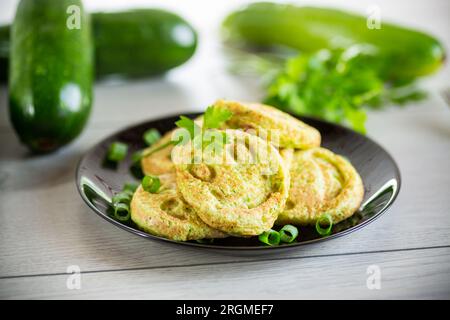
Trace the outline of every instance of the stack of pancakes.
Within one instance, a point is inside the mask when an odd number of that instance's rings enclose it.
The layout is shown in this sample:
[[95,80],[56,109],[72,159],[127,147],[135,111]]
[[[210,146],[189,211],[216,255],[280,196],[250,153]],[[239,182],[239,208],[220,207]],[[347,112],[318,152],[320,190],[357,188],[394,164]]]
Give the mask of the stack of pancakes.
[[[194,157],[193,142],[176,146],[171,145],[155,152],[151,152],[171,140],[173,131],[168,132],[145,152],[150,155],[142,159],[141,163],[144,174],[158,176],[161,181],[161,189],[156,193],[145,192],[140,185],[134,195],[131,204],[131,219],[143,230],[155,235],[179,241],[195,240],[231,236],[245,237],[258,235],[276,225],[313,225],[324,213],[329,214],[335,224],[353,215],[358,209],[363,197],[364,190],[361,178],[349,161],[327,149],[320,147],[321,137],[318,130],[279,110],[269,106],[220,100],[215,103],[215,107],[229,109],[233,115],[220,130],[226,132],[227,142],[218,153],[203,152],[201,161]],[[172,161],[181,155],[188,156],[190,161]],[[195,120],[201,126],[202,118]]]

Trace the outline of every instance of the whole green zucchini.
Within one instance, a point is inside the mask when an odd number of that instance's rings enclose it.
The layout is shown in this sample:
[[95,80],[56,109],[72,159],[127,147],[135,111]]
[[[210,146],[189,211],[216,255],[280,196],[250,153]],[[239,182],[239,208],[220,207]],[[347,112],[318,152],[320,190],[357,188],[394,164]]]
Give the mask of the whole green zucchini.
[[8,76],[8,63],[10,47],[10,27],[6,25],[2,26],[0,26],[0,83],[7,82]]
[[263,46],[285,46],[309,53],[325,48],[339,48],[362,43],[373,45],[385,62],[379,72],[388,79],[399,79],[412,78],[429,74],[438,69],[443,63],[445,56],[444,48],[438,40],[424,33],[404,28],[381,21],[381,29],[370,29],[367,25],[367,18],[362,16],[332,9],[308,7],[302,7],[291,5],[262,2],[249,5],[241,10],[232,13],[224,20],[223,27],[225,39],[230,43],[237,45]]
[[[137,9],[135,10],[106,13],[93,13],[91,16],[95,48],[96,76],[99,78],[110,75],[118,75],[124,77],[140,77],[161,74],[184,63],[191,58],[195,51],[197,43],[197,34],[191,25],[179,16],[173,13],[158,9]],[[0,26],[0,81],[6,81],[9,52],[9,25]]]
[[93,26],[96,55],[96,73],[98,77],[114,74],[130,77],[137,77],[160,74],[184,63],[194,54],[197,42],[197,36],[194,30],[187,22],[177,15],[163,10],[155,9],[140,9],[130,11],[93,14]]
[[[21,0],[18,6],[11,33],[11,58],[9,68],[9,91],[10,117],[13,125],[21,141],[33,151],[38,152],[49,152],[62,146],[74,139],[81,131],[85,125],[90,113],[92,98],[93,60],[93,52],[89,17],[85,14],[80,0]],[[77,6],[79,10],[79,28],[68,23],[70,6]]]

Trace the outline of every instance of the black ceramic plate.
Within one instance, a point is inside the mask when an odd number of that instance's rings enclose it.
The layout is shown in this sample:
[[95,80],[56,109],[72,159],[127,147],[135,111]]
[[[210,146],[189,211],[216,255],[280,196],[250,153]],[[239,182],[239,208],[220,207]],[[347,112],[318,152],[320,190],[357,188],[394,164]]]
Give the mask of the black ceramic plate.
[[[126,182],[139,181],[135,176],[139,173],[130,169],[132,153],[145,147],[141,136],[148,128],[155,128],[164,133],[172,129],[179,116],[172,116],[166,118],[150,121],[127,128],[105,139],[92,148],[81,160],[77,168],[76,183],[81,196],[91,209],[104,219],[132,233],[151,240],[159,240],[180,245],[221,250],[238,251],[252,253],[282,250],[339,237],[350,233],[363,227],[386,211],[396,198],[400,188],[400,175],[397,165],[389,154],[380,146],[370,139],[344,127],[322,121],[302,117],[300,119],[318,129],[322,136],[322,146],[348,158],[361,175],[365,189],[365,196],[360,210],[350,218],[333,226],[332,235],[325,237],[320,237],[313,228],[305,227],[300,229],[300,234],[298,242],[271,247],[261,244],[256,237],[250,238],[239,238],[231,237],[223,239],[217,239],[211,244],[198,243],[194,241],[180,242],[170,240],[152,235],[139,230],[132,222],[125,223],[115,220],[111,212],[110,199],[115,193],[120,191]],[[109,144],[114,141],[121,141],[129,145],[129,152],[127,158],[116,167],[109,166],[104,160]],[[188,114],[192,119],[200,114]]]

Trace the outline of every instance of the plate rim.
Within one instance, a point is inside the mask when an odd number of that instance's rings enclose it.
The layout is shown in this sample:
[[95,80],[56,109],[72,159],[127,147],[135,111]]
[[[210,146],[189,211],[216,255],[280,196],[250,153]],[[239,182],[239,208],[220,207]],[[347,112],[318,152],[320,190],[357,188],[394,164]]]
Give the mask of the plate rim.
[[75,174],[75,182],[79,194],[87,206],[95,212],[99,216],[116,226],[135,235],[148,240],[155,240],[166,243],[176,245],[184,245],[193,248],[205,248],[210,250],[225,251],[256,251],[279,250],[289,249],[326,241],[342,237],[359,230],[377,219],[391,208],[400,193],[402,182],[401,173],[397,163],[390,153],[377,142],[371,138],[342,125],[330,122],[325,120],[312,117],[295,115],[289,112],[285,112],[300,120],[308,120],[321,122],[327,125],[333,126],[361,137],[368,140],[386,153],[393,165],[397,181],[397,187],[389,203],[376,214],[360,223],[347,229],[341,231],[328,236],[316,238],[300,242],[296,242],[277,246],[235,246],[213,245],[183,241],[177,241],[153,235],[126,225],[103,213],[89,201],[82,190],[81,179],[81,166],[89,154],[90,154],[107,140],[117,135],[150,122],[155,122],[164,120],[182,115],[195,117],[202,114],[202,112],[194,111],[190,111],[182,114],[178,113],[168,114],[154,119],[150,119],[129,125],[110,134],[102,139],[87,150],[82,156],[77,164]]

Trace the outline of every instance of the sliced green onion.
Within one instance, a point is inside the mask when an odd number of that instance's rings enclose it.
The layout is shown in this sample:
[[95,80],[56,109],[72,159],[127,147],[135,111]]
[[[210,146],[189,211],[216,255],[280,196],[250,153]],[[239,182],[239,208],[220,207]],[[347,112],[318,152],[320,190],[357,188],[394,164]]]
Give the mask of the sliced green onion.
[[153,128],[148,130],[144,133],[143,138],[146,144],[150,146],[151,145],[158,141],[161,137],[159,131]]
[[126,183],[123,188],[122,190],[125,192],[126,192],[130,191],[128,192],[134,193],[138,187],[138,184],[134,183]]
[[176,145],[181,139],[180,137],[180,139],[176,141],[172,141],[172,140],[158,146],[153,148],[150,148],[150,150],[146,150],[142,152],[141,158],[143,157],[147,157],[161,150],[162,150],[171,145]]
[[142,158],[143,154],[143,150],[141,150],[134,152],[131,156],[131,162],[134,164],[138,164]]
[[157,176],[153,176],[147,175],[142,180],[142,186],[145,192],[155,193],[158,192],[159,189],[161,184],[160,185],[160,180]]
[[107,154],[107,158],[109,161],[118,162],[123,160],[126,156],[128,150],[128,146],[126,144],[119,142],[113,142],[109,147],[108,153]]
[[[331,215],[325,213],[317,220],[316,225],[316,229],[317,233],[322,236],[326,236],[330,234],[332,229],[333,223]],[[323,226],[326,226],[326,228],[321,227]]]
[[130,197],[130,201],[132,197],[133,197],[134,193],[132,190],[123,190],[122,193],[128,194]]
[[258,238],[261,242],[271,246],[278,245],[280,242],[280,234],[276,231],[271,229],[268,231],[266,231],[259,235]]
[[130,202],[131,200],[132,194],[131,194],[128,192],[120,192],[113,196],[112,201],[113,205],[120,203],[124,203],[126,204]]
[[131,215],[130,212],[130,208],[128,204],[124,203],[118,203],[114,205],[114,215],[116,219],[123,222],[129,220]]
[[281,242],[290,243],[294,241],[297,237],[299,232],[298,233],[298,229],[295,226],[291,225],[286,225],[282,227],[279,232],[280,234],[280,240]]

